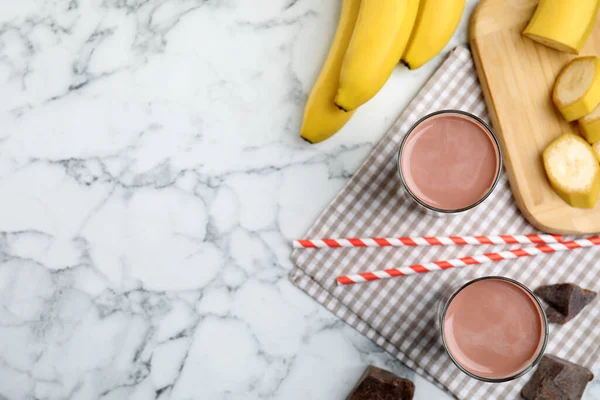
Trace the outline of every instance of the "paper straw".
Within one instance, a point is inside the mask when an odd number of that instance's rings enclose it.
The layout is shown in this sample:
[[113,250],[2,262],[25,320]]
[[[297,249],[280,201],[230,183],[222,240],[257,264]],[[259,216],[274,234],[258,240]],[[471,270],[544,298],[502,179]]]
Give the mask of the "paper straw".
[[297,249],[343,248],[360,247],[391,247],[414,246],[440,246],[463,245],[503,244],[545,244],[562,242],[562,236],[558,235],[536,234],[529,234],[527,235],[508,235],[486,236],[460,236],[438,237],[399,237],[377,238],[345,238],[307,239],[297,240],[293,242],[293,247]]
[[550,253],[560,252],[580,248],[585,248],[600,245],[600,237],[592,237],[583,239],[559,243],[551,243],[533,247],[522,248],[455,259],[424,264],[418,264],[410,266],[343,276],[336,278],[339,285],[348,285],[362,282],[389,279],[391,278],[437,271],[442,270],[449,269],[500,261],[504,260]]

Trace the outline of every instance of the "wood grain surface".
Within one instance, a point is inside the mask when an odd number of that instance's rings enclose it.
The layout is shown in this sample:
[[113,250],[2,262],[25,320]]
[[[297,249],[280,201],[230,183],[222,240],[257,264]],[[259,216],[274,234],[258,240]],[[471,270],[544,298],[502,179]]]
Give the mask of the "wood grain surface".
[[[535,10],[538,0],[482,0],[473,13],[470,26],[470,44],[493,127],[499,137],[504,154],[505,166],[514,196],[521,211],[530,223],[542,231],[567,234],[587,234],[600,232],[600,201],[593,210],[572,208],[555,194],[546,177],[542,162],[542,151],[554,139],[564,132],[579,132],[576,123],[570,124],[563,120],[551,103],[551,91],[558,72],[574,56],[553,50],[525,38],[521,33]],[[593,32],[580,55],[600,55],[600,24],[597,20]]]

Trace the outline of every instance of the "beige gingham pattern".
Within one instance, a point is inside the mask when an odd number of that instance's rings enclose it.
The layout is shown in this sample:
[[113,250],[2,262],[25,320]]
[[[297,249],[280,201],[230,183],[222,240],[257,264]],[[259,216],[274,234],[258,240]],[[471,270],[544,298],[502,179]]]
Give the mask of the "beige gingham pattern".
[[[520,247],[516,246],[419,247],[415,248],[356,248],[305,250],[296,250],[291,254],[296,266],[290,274],[291,281],[339,317],[419,373],[461,399],[503,399],[519,398],[519,392],[529,375],[512,382],[500,384],[486,384],[470,378],[453,365],[441,346],[436,325],[437,309],[443,294],[469,280],[480,276],[499,275],[515,279],[532,288],[545,284],[569,281],[600,292],[600,249],[586,249],[407,277],[347,286],[337,286],[335,277],[346,274],[465,256],[484,252]],[[443,109],[461,109],[475,114],[487,121],[486,110],[469,50],[459,46],[452,52],[338,195],[306,234],[305,238],[392,236],[423,236],[523,234],[536,232],[518,212],[504,172],[494,193],[480,206],[468,214],[444,218],[438,218],[425,214],[401,193],[396,168],[396,155],[402,135],[420,118],[431,111]],[[551,326],[547,352],[591,368],[600,354],[600,301],[594,301],[574,320],[563,326]]]

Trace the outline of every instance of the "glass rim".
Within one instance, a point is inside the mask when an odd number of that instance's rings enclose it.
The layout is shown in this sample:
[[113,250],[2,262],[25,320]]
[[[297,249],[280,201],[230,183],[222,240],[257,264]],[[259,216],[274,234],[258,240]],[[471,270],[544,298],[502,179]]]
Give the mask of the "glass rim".
[[[442,214],[455,214],[467,211],[473,209],[485,201],[489,197],[496,187],[499,181],[501,175],[503,164],[503,159],[502,150],[498,139],[494,131],[485,121],[473,114],[465,111],[453,109],[446,109],[430,113],[419,119],[407,132],[403,137],[401,141],[397,156],[397,169],[402,185],[411,198],[424,208]],[[426,203],[413,193],[407,184],[403,174],[401,165],[402,153],[408,138],[421,123],[433,117],[442,114],[458,114],[469,118],[480,124],[486,130],[492,141],[496,149],[498,156],[497,171],[493,182],[488,191],[476,202],[468,206],[458,209],[441,209],[430,205]]]
[[[513,279],[500,276],[484,276],[469,281],[464,284],[454,291],[444,305],[440,318],[440,334],[444,349],[452,361],[462,372],[475,379],[489,383],[499,383],[511,381],[523,376],[532,370],[540,361],[544,355],[548,340],[549,330],[549,326],[546,314],[543,305],[534,293],[525,285]],[[446,314],[450,304],[461,291],[472,284],[484,280],[491,280],[489,279],[503,280],[511,283],[522,289],[533,299],[539,310],[542,317],[543,329],[542,328],[543,337],[541,347],[539,347],[538,353],[528,366],[515,374],[500,378],[488,378],[477,375],[465,369],[452,355],[448,348],[444,333],[444,325]]]

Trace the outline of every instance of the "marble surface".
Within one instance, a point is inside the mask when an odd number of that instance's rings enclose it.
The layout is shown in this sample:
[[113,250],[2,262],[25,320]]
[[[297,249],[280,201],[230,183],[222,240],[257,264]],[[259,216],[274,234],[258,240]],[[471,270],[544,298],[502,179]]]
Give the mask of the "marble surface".
[[[398,67],[384,89],[333,139],[312,147],[298,137],[304,103],[328,49],[338,18],[339,1],[295,0],[6,0],[0,2],[0,313],[0,399],[341,399],[368,363],[382,366],[417,381],[416,399],[444,399],[445,395],[319,306],[288,282],[290,240],[300,237],[438,65],[440,56],[417,72]],[[475,2],[470,0],[462,24],[448,48],[466,41],[466,21]],[[596,383],[586,392],[586,399],[600,398],[600,386]]]

